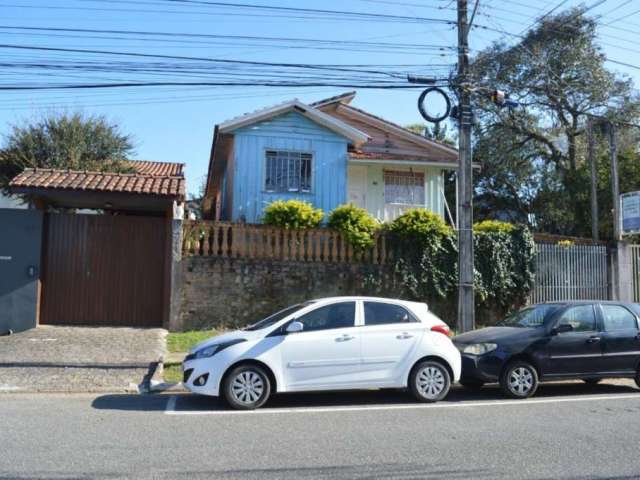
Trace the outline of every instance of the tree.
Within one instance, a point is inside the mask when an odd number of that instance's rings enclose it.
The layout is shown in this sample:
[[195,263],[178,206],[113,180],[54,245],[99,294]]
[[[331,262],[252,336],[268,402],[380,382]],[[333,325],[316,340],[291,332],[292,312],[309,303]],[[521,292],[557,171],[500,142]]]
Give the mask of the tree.
[[632,121],[639,115],[640,104],[629,79],[616,76],[605,68],[605,57],[597,43],[595,21],[582,15],[578,8],[547,18],[514,46],[496,43],[478,55],[473,62],[472,71],[477,83],[486,87],[505,91],[522,106],[512,111],[498,108],[486,99],[480,101],[476,113],[474,160],[482,162],[483,168],[476,185],[478,215],[482,217],[505,216],[518,221],[527,221],[531,215],[535,217],[538,228],[552,233],[585,234],[589,231],[589,222],[582,222],[580,213],[588,210],[589,182],[581,178],[581,171],[585,166],[585,127],[589,115],[609,115],[614,111],[617,119]]
[[109,123],[104,116],[86,116],[80,113],[67,114],[63,113],[47,115],[33,122],[13,126],[10,133],[6,136],[3,148],[0,151],[0,187],[5,191],[10,180],[26,168],[44,168],[103,171],[129,172],[133,169],[123,162],[133,153],[132,137],[121,132],[117,124]]
[[437,123],[431,126],[421,123],[416,123],[405,126],[406,129],[432,140],[449,145],[453,146],[457,143],[455,137],[450,132],[447,124],[442,125],[441,123]]

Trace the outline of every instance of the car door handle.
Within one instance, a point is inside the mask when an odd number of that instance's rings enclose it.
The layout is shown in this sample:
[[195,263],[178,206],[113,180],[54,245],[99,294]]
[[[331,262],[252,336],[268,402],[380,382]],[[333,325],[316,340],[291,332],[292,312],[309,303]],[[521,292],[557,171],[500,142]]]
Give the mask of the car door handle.
[[335,340],[338,342],[342,342],[351,340],[355,338],[356,337],[346,334],[336,338]]
[[588,343],[595,343],[600,341],[602,339],[598,336],[591,336],[593,337],[589,337],[586,341]]
[[414,336],[406,332],[403,332],[403,333],[396,336],[397,339],[408,339],[413,337]]

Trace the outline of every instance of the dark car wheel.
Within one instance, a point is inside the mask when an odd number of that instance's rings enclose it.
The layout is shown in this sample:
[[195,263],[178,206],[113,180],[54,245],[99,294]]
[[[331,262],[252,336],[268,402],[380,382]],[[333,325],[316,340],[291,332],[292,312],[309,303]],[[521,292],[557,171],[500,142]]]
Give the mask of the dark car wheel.
[[269,398],[271,391],[271,387],[269,378],[263,368],[255,365],[242,365],[233,369],[225,378],[223,385],[223,395],[228,404],[235,409],[246,410],[251,410],[261,407]]
[[602,379],[596,378],[586,378],[581,380],[588,385],[596,385],[601,382]]
[[466,389],[471,390],[479,390],[484,386],[484,382],[477,380],[465,379],[467,380],[462,380],[460,381],[460,385]]
[[418,401],[427,403],[439,401],[446,397],[450,389],[451,381],[449,373],[447,369],[442,363],[435,361],[424,361],[417,364],[412,370],[409,379],[409,388]]
[[530,397],[535,394],[538,387],[538,375],[536,370],[530,363],[523,361],[516,361],[507,365],[500,378],[500,385],[504,394],[511,398],[522,399]]
[[637,386],[640,388],[640,370],[638,370],[638,372],[636,374],[635,381]]

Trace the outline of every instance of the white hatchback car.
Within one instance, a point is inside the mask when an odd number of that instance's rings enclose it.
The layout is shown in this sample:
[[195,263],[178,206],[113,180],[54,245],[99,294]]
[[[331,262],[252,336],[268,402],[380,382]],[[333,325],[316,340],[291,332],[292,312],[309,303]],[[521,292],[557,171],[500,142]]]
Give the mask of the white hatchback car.
[[265,404],[271,393],[379,388],[408,388],[420,402],[435,402],[447,396],[451,383],[459,381],[461,370],[461,355],[449,338],[449,329],[446,324],[430,312],[424,303],[369,297],[336,297],[315,300],[288,307],[244,329],[214,337],[194,347],[183,361],[183,384],[189,391],[199,394],[224,397],[231,406],[238,409],[253,409]]

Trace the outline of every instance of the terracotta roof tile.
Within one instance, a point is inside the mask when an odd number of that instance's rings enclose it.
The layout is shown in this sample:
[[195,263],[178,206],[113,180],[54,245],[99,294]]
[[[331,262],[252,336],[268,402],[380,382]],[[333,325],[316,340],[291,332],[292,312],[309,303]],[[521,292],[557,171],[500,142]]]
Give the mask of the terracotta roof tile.
[[146,161],[129,161],[128,163],[135,169],[136,173],[121,173],[80,171],[47,169],[26,169],[10,182],[10,187],[18,192],[31,189],[51,189],[114,192],[175,197],[183,200],[185,196],[185,181],[183,171],[184,164]]

